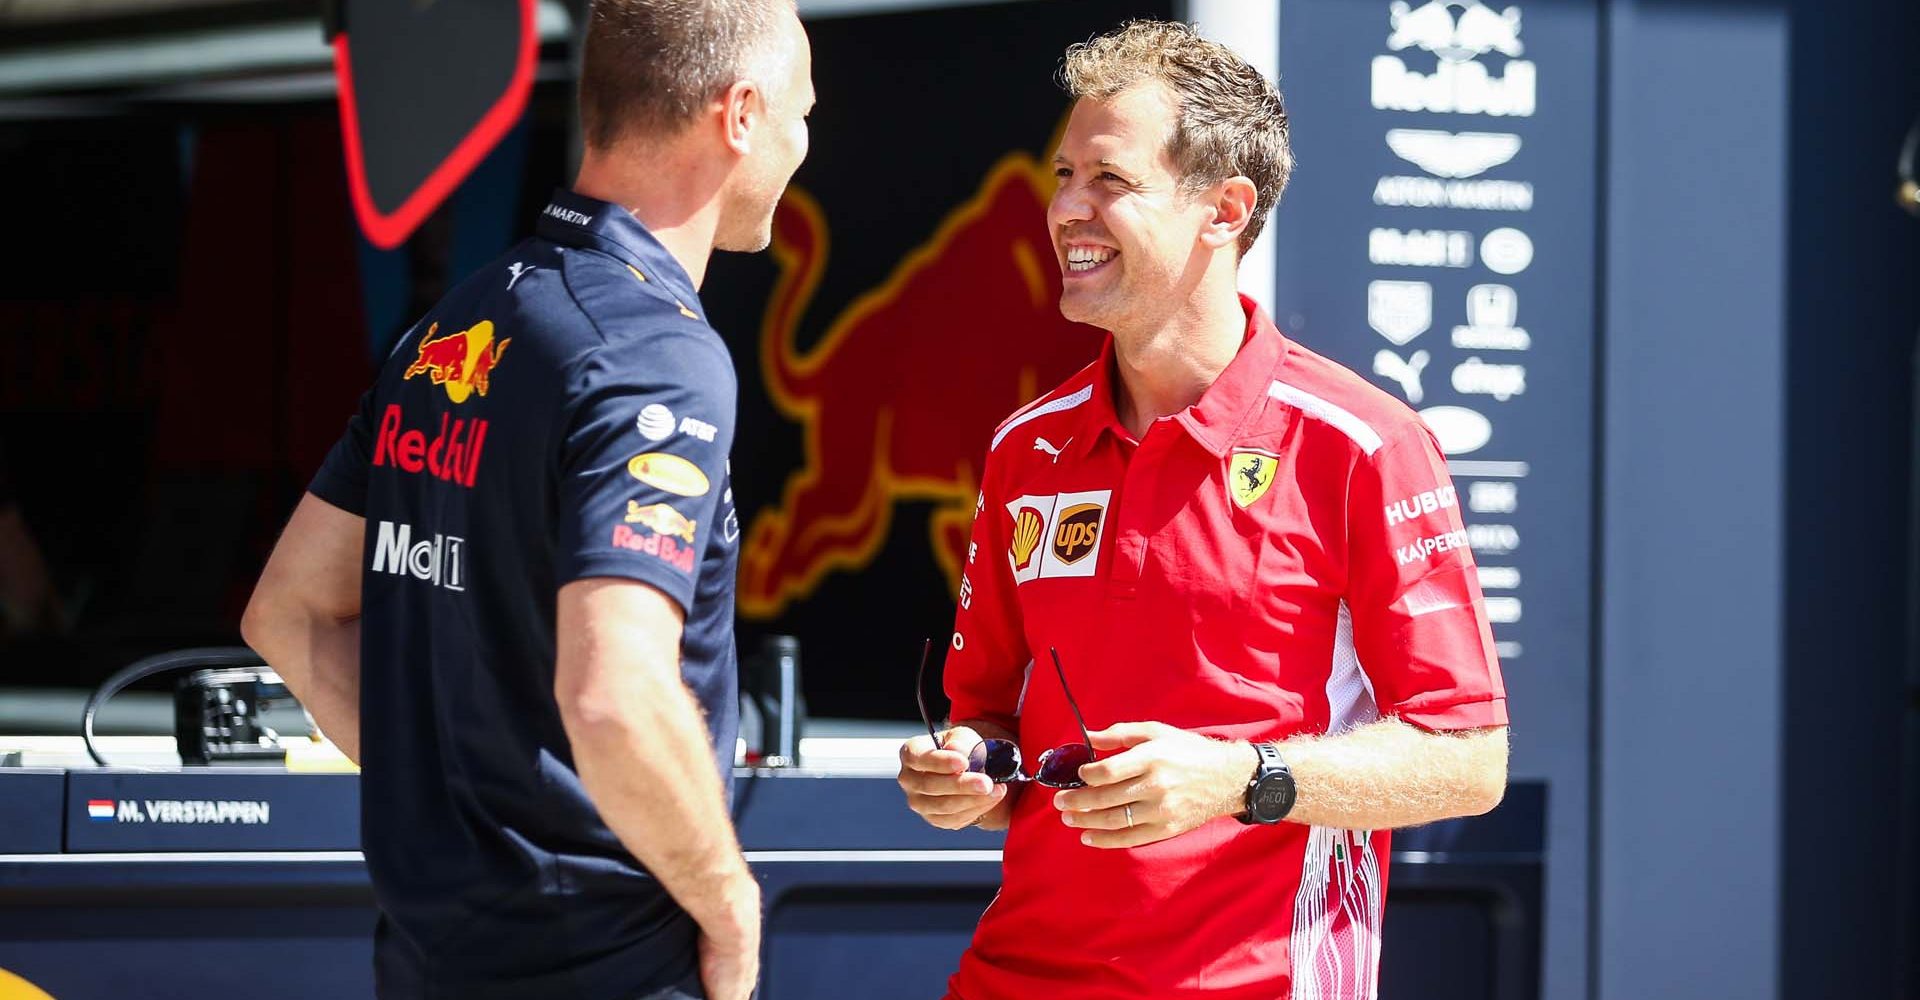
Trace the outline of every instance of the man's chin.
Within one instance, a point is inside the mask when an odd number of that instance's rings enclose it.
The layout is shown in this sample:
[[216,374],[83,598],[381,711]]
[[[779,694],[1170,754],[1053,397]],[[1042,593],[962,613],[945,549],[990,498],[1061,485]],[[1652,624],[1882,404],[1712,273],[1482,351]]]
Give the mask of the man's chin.
[[1064,291],[1059,302],[1060,313],[1067,321],[1103,327],[1101,321],[1102,311],[1090,296]]

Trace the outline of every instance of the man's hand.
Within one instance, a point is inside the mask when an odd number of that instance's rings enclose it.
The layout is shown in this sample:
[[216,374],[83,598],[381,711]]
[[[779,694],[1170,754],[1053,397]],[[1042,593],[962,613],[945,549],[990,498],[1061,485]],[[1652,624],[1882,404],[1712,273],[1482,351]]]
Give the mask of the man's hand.
[[993,783],[985,774],[968,772],[968,753],[984,739],[976,730],[961,725],[941,733],[938,747],[930,737],[915,736],[901,746],[898,782],[905,792],[910,808],[933,826],[954,831],[978,823],[988,829],[1003,829],[1008,821],[1003,804],[1008,801],[1008,785]]
[[1081,767],[1080,776],[1088,787],[1059,791],[1053,800],[1067,826],[1085,830],[1081,842],[1099,848],[1128,848],[1159,842],[1243,809],[1246,785],[1257,768],[1257,755],[1250,744],[1222,742],[1156,722],[1124,723],[1090,734],[1094,749],[1125,751]]
[[758,980],[759,971],[761,927],[760,890],[750,875],[738,880],[744,884],[729,894],[725,917],[703,925],[698,944],[701,978],[707,1000],[749,1000]]

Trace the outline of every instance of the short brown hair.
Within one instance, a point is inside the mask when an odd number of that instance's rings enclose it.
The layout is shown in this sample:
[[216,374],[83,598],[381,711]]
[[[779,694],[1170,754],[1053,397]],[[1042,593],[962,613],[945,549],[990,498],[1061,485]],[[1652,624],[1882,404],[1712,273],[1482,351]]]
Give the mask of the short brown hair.
[[1061,75],[1063,85],[1074,98],[1108,99],[1142,82],[1157,81],[1167,86],[1179,102],[1167,149],[1181,175],[1182,189],[1192,194],[1235,175],[1249,177],[1258,191],[1253,214],[1237,245],[1242,256],[1254,244],[1288,180],[1293,167],[1287,115],[1279,92],[1254,68],[1225,45],[1203,38],[1193,26],[1176,22],[1134,19],[1114,30],[1067,48]]
[[775,44],[781,13],[793,11],[793,0],[591,0],[580,79],[579,106],[585,140],[590,147],[607,148],[628,133],[671,135],[689,124],[702,106],[749,73]]

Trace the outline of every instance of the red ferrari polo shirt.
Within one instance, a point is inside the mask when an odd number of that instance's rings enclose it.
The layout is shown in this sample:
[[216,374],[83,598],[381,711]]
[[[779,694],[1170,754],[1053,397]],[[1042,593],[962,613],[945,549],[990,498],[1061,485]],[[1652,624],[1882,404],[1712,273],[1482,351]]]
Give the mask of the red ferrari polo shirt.
[[[989,719],[1016,731],[1026,760],[1080,735],[1046,655],[1055,646],[1090,727],[1153,720],[1227,740],[1259,740],[1332,733],[1389,715],[1434,731],[1506,725],[1505,696],[1480,589],[1447,467],[1430,433],[1410,409],[1349,371],[1286,340],[1250,299],[1241,350],[1194,407],[1157,421],[1136,441],[1116,419],[1111,339],[1093,365],[1004,422],[991,442],[945,677],[955,719]],[[1044,787],[1019,798],[1005,847],[1002,891],[983,917],[950,988],[963,1000],[1363,999],[1375,995],[1388,833],[1283,824],[1247,827],[1229,816],[1164,842],[1125,851],[1089,848],[1061,820]]]

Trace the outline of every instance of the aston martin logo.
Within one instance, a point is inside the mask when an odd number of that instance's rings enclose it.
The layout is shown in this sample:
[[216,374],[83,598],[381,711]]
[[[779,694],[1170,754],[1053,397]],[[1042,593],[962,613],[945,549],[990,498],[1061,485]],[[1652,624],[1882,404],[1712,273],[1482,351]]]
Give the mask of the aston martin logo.
[[1411,129],[1391,129],[1386,134],[1386,142],[1395,154],[1435,176],[1449,178],[1470,178],[1509,161],[1518,153],[1522,143],[1521,136],[1505,133],[1464,132],[1456,134],[1441,130]]

